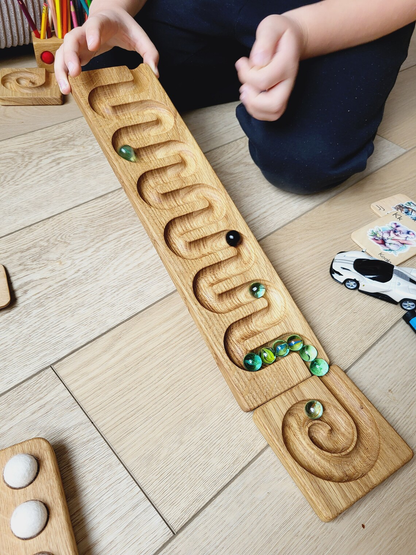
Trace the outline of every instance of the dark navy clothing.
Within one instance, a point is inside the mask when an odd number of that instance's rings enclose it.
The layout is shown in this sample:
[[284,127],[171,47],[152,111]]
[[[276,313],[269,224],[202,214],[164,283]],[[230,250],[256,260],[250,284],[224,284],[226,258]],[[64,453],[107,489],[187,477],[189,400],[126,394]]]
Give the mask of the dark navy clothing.
[[[251,156],[268,180],[279,188],[295,193],[310,194],[335,186],[366,167],[367,160],[373,151],[373,141],[382,118],[385,102],[395,82],[400,66],[406,57],[414,23],[370,43],[301,62],[296,82],[285,113],[279,120],[272,122],[259,121],[250,116],[241,103],[237,108],[237,119],[248,137]],[[182,111],[239,99],[240,86],[234,65],[238,58],[249,55],[258,25],[263,18],[274,13],[281,13],[313,2],[294,0],[149,0],[136,19],[148,34],[160,53],[160,80],[176,107]],[[137,66],[141,59],[138,54],[116,48],[92,60],[85,69],[118,65]]]

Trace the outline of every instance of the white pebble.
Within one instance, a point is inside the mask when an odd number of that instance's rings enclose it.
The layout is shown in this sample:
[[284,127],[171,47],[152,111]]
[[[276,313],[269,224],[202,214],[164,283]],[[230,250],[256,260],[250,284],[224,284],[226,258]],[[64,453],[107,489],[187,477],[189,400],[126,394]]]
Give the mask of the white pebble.
[[3,474],[4,480],[7,485],[13,488],[22,488],[26,487],[31,483],[32,483],[36,476],[38,471],[38,462],[32,455],[26,454],[19,454],[14,456],[6,463]]
[[29,539],[37,536],[44,528],[48,519],[48,512],[46,506],[41,501],[35,500],[30,500],[18,506],[14,511],[11,518],[11,529],[14,535],[21,539]]

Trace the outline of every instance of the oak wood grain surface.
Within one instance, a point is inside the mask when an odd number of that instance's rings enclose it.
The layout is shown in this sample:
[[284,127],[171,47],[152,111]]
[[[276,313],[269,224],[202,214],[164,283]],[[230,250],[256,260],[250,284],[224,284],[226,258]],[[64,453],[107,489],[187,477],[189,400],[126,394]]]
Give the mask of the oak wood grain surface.
[[25,383],[1,396],[0,409],[1,432],[0,439],[0,449],[5,448],[30,438],[41,436],[48,440],[54,449],[57,458],[77,544],[80,555],[100,553],[151,553],[172,535],[169,529],[126,471],[111,450],[52,370],[46,369]]

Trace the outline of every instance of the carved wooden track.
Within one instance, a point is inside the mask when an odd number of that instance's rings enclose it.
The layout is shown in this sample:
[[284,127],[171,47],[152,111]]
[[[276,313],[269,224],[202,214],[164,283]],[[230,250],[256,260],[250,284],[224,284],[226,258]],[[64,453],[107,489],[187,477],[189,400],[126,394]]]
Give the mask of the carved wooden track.
[[[116,68],[86,72],[70,82],[77,102],[127,194],[238,402],[243,410],[259,409],[254,413],[256,423],[323,521],[333,518],[411,458],[411,450],[342,372],[334,366],[324,378],[311,377],[309,365],[295,352],[255,372],[248,372],[243,365],[245,355],[294,334],[299,335],[305,344],[316,347],[320,360],[329,361],[322,347],[174,107],[149,68],[143,64],[138,69]],[[324,415],[318,420],[311,420],[305,413],[305,403],[313,399],[322,400]],[[257,281],[267,287],[264,296],[256,299],[248,289]],[[226,242],[226,233],[236,229],[242,238],[235,247]],[[130,149],[129,161],[123,158],[117,152],[127,144]]]
[[17,68],[8,68],[0,70],[0,104],[7,105],[59,105],[63,103],[63,96],[58,87],[54,74],[48,72],[42,68],[29,68],[25,69]]

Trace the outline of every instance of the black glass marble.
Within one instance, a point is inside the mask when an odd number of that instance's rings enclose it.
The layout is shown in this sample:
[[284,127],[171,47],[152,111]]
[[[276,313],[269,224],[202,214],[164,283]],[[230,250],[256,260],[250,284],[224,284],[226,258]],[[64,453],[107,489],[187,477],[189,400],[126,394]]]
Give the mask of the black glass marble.
[[230,231],[228,231],[226,235],[226,241],[230,246],[237,247],[241,240],[241,236],[239,232],[234,230]]

